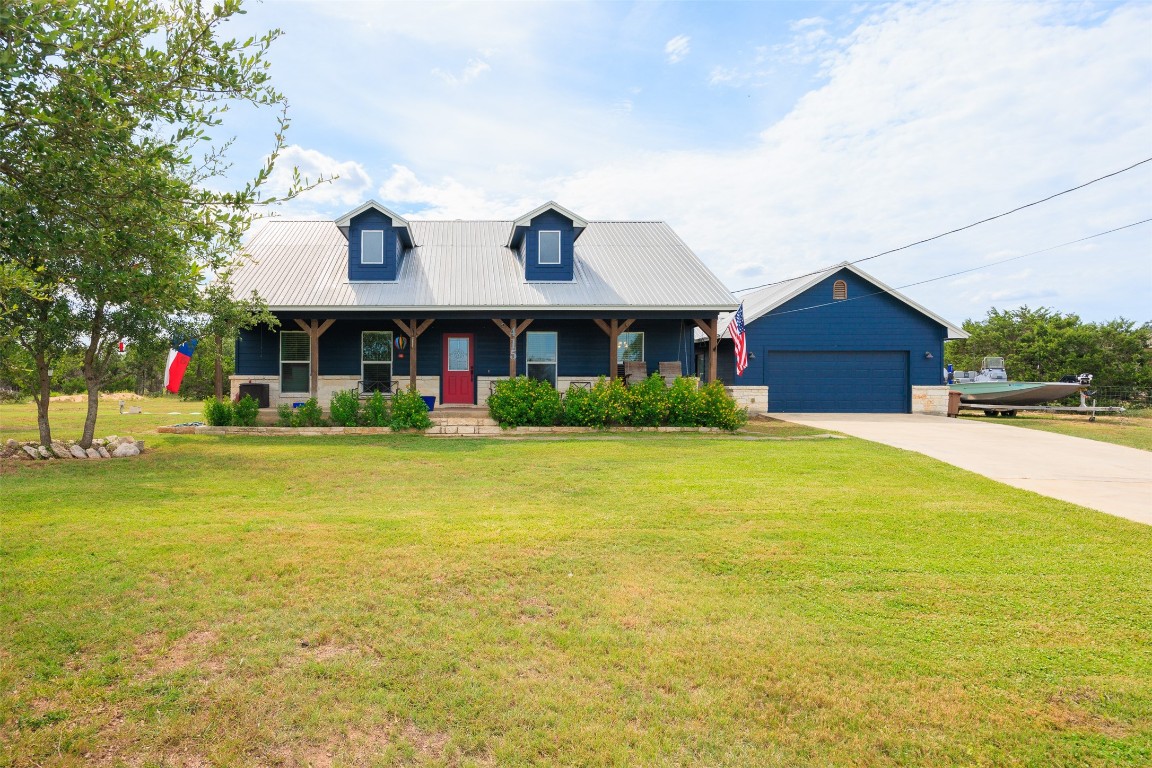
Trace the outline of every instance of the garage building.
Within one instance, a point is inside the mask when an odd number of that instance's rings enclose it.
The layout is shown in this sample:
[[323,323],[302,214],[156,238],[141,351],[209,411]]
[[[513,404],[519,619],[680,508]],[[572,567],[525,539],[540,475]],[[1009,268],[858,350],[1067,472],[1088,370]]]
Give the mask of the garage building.
[[[733,345],[728,328],[731,315],[722,316],[717,375],[726,383],[741,386],[767,385],[769,412],[911,412],[913,387],[944,385],[943,350],[945,340],[968,337],[963,330],[845,261],[827,270],[737,295],[743,303],[749,363],[742,376],[736,377]],[[708,343],[697,343],[698,371]]]

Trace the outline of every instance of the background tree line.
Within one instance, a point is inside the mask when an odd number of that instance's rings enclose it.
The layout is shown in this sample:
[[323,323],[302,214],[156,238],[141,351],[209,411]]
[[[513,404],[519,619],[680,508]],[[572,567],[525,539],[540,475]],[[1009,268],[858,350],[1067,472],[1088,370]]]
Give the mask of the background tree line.
[[983,320],[965,320],[963,327],[971,336],[967,339],[947,342],[945,357],[958,370],[978,370],[984,356],[1004,356],[1009,379],[1035,381],[1058,381],[1062,376],[1089,373],[1094,375],[1094,384],[1106,387],[1119,387],[1145,392],[1152,388],[1152,323],[1139,324],[1123,318],[1102,322],[1083,322],[1076,314],[1066,314],[1044,307],[1033,309],[1026,307],[1001,311],[993,307]]

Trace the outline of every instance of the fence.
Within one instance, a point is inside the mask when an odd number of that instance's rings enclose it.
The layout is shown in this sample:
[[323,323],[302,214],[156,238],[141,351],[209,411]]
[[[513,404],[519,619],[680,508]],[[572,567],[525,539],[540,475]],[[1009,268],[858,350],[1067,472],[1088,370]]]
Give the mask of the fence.
[[[1085,392],[1090,404],[1094,398],[1097,406],[1101,407],[1120,406],[1130,409],[1152,408],[1152,389],[1132,386],[1091,386]],[[1079,394],[1065,399],[1060,403],[1074,406],[1079,405],[1080,401]]]

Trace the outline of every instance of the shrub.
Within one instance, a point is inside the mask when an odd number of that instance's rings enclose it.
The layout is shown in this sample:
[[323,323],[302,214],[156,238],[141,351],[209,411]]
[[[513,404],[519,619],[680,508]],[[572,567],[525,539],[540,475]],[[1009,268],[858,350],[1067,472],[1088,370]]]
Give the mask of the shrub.
[[549,382],[530,378],[524,375],[498,382],[488,400],[490,417],[504,427],[533,426],[549,426],[558,422],[561,415],[561,397]]
[[667,423],[669,408],[668,391],[663,378],[658,373],[654,373],[647,378],[627,388],[631,401],[631,423],[635,426],[657,426]]
[[432,423],[428,415],[428,407],[418,391],[414,389],[401,389],[392,397],[390,426],[394,429],[416,429],[423,430],[431,427]]
[[336,425],[347,427],[358,426],[360,419],[360,401],[357,389],[337,391],[331,399],[329,411],[332,422]]
[[700,392],[700,409],[699,422],[701,426],[715,427],[730,431],[735,431],[744,425],[748,419],[747,411],[738,407],[735,402],[727,393],[722,382],[714,380],[702,388]]
[[294,409],[288,404],[280,404],[277,408],[277,426],[286,427],[296,426],[294,417],[295,417]]
[[701,402],[701,395],[697,379],[690,377],[678,377],[666,393],[669,406],[668,423],[673,426],[686,427],[697,426],[700,418]]
[[234,410],[232,402],[228,400],[220,401],[213,397],[205,400],[203,413],[205,422],[211,426],[231,426],[234,422]]
[[388,402],[380,391],[375,391],[365,403],[360,415],[361,422],[364,426],[379,427],[385,427],[390,425],[391,417]]
[[632,424],[632,397],[620,379],[612,380],[601,377],[592,388],[594,406],[597,410],[600,423],[606,426],[628,425]]
[[312,397],[295,409],[292,418],[292,426],[305,427],[314,427],[325,426],[327,422],[319,405],[317,398]]
[[240,426],[255,426],[259,412],[259,403],[250,395],[246,394],[233,406],[233,424]]
[[590,388],[574,388],[570,387],[564,395],[563,402],[562,423],[569,426],[603,426],[603,420],[596,407],[595,399]]

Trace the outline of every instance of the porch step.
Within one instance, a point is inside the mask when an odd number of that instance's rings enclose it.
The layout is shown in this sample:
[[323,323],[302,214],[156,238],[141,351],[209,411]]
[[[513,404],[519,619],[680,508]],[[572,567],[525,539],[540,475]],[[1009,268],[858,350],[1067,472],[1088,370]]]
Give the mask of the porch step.
[[496,422],[488,417],[487,408],[474,406],[445,406],[428,414],[434,425],[424,433],[429,436],[462,436],[499,435],[502,431]]

